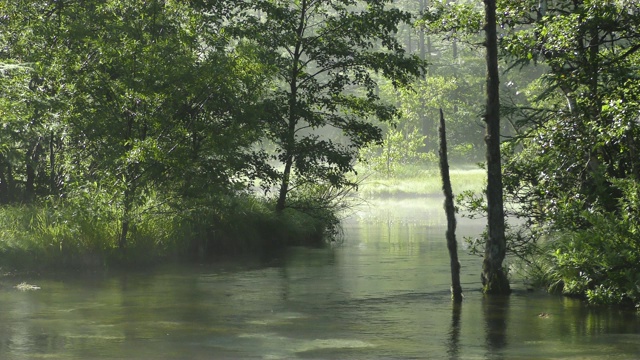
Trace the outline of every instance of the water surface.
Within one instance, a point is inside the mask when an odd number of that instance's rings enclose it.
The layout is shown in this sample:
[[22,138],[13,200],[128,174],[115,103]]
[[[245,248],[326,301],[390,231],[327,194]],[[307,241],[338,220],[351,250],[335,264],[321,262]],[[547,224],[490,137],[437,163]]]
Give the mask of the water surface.
[[[0,282],[0,359],[448,359],[640,359],[640,316],[634,311],[589,307],[577,300],[528,291],[516,281],[514,294],[505,298],[485,298],[480,291],[480,259],[460,252],[465,300],[461,307],[455,308],[450,301],[448,256],[444,236],[445,221],[439,198],[407,201],[378,201],[352,215],[345,223],[345,244],[327,249],[295,248],[274,257],[259,259],[239,259],[206,265],[172,266],[141,272],[26,278],[3,278]],[[459,219],[459,240],[465,235],[477,235],[482,229],[482,223]],[[20,291],[12,287],[23,281],[39,285],[41,290]]]

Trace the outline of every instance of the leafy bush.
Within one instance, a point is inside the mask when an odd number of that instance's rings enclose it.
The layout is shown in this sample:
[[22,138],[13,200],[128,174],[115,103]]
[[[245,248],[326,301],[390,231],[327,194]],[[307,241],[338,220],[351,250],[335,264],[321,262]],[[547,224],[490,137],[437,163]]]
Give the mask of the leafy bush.
[[530,257],[543,265],[536,268],[529,268],[528,276],[537,284],[546,284],[551,290],[556,289],[561,290],[566,295],[585,298],[591,304],[619,304],[640,306],[640,221],[637,217],[640,206],[638,186],[633,180],[617,180],[613,182],[623,195],[617,199],[619,212],[607,211],[598,205],[584,210],[578,210],[585,205],[578,201],[573,203],[565,202],[556,214],[555,230],[547,232],[546,237],[552,240],[536,244],[537,252]]
[[632,304],[640,305],[640,252],[640,236],[637,225],[627,217],[620,217],[610,213],[599,212],[583,214],[585,220],[592,224],[588,229],[578,230],[563,234],[554,244],[555,251],[552,253],[558,273],[564,283],[563,293],[587,298],[590,303],[601,304]]

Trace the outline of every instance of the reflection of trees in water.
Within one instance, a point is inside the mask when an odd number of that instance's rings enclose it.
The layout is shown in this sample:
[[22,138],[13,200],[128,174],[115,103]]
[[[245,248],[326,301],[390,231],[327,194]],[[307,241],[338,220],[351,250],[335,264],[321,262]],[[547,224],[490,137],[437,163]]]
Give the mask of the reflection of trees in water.
[[459,349],[460,327],[461,312],[462,304],[460,303],[452,302],[452,315],[451,326],[448,333],[449,337],[447,347],[447,353],[450,359],[459,359]]
[[509,308],[509,296],[485,296],[482,301],[483,314],[485,319],[486,343],[488,355],[492,358],[502,358],[501,350],[507,346],[507,324]]

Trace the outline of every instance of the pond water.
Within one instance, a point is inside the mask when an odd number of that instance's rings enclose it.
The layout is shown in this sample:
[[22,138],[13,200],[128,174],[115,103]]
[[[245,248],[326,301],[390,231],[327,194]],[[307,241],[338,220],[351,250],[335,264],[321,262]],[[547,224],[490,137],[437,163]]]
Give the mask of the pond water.
[[[0,359],[640,359],[640,313],[612,308],[590,308],[579,301],[538,292],[528,292],[515,280],[513,293],[510,297],[486,298],[480,292],[480,259],[460,251],[465,301],[459,308],[450,302],[448,255],[444,238],[445,221],[440,199],[398,200],[377,201],[346,220],[344,245],[326,249],[295,248],[277,256],[264,259],[238,259],[210,265],[170,266],[145,272],[27,278],[3,278],[0,282]],[[458,236],[475,235],[481,231],[482,224],[459,218]],[[39,290],[21,291],[12,287],[23,281],[40,286]]]

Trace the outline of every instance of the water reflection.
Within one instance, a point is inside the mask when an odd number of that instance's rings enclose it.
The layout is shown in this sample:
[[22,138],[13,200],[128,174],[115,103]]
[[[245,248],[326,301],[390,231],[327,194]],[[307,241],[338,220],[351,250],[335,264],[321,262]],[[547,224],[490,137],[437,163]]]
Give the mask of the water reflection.
[[[75,274],[61,278],[1,279],[0,298],[0,359],[253,359],[500,359],[602,359],[640,359],[640,315],[634,312],[588,307],[578,300],[517,290],[508,298],[482,296],[479,278],[480,259],[460,252],[465,299],[461,306],[453,306],[450,296],[449,258],[444,237],[444,216],[440,216],[441,201],[434,202],[432,211],[421,198],[420,203],[384,203],[394,211],[366,214],[345,223],[345,244],[335,249],[295,248],[268,261],[243,259],[207,265],[169,267],[150,272],[80,278]],[[19,292],[12,287],[23,280],[41,286],[41,291]],[[482,226],[474,227],[461,220],[460,235],[482,231]]]
[[460,323],[461,319],[462,303],[452,302],[452,312],[451,323],[449,331],[449,339],[448,344],[447,353],[450,359],[455,360],[459,359],[459,347],[461,326]]
[[504,358],[502,350],[507,347],[507,328],[509,313],[509,306],[510,296],[485,295],[482,299],[482,307],[485,323],[485,327],[486,335],[485,335],[488,357],[494,359],[500,359]]

